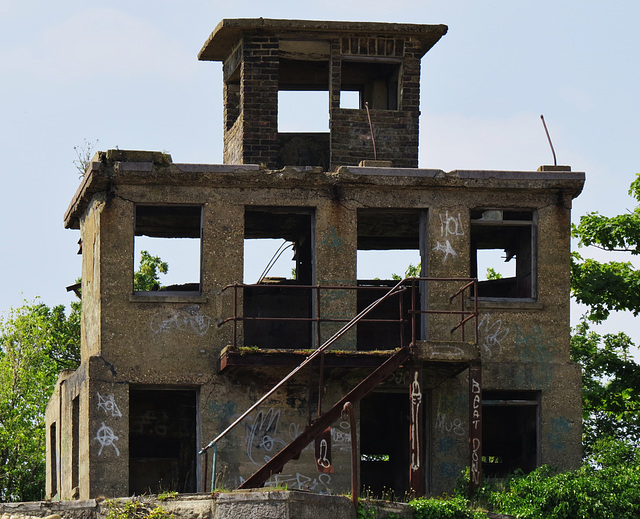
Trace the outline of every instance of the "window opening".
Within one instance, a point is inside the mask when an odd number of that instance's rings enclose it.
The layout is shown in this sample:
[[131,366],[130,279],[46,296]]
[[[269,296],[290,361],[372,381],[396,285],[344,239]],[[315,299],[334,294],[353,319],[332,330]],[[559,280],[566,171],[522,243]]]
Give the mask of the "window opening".
[[130,390],[129,415],[129,492],[135,494],[151,493],[155,494],[165,491],[176,491],[182,493],[197,492],[196,470],[197,466],[196,425],[197,391],[189,389],[153,389],[139,388]]
[[341,71],[341,94],[346,91],[359,93],[359,108],[364,108],[366,101],[371,109],[398,110],[399,106],[399,87],[400,63],[384,61],[359,61],[343,60]]
[[320,132],[329,132],[329,91],[286,91],[282,90],[278,92],[278,132],[293,132],[297,133]]
[[409,441],[409,397],[407,393],[390,393],[376,392],[362,399],[360,406],[360,455],[361,487],[379,497],[391,493],[402,498],[409,489],[410,448]]
[[278,148],[277,167],[292,166],[321,166],[325,169],[329,167],[330,144],[329,137],[329,64],[330,46],[328,41],[295,41],[281,40],[278,73],[278,105],[277,110],[278,124]]
[[519,469],[526,473],[530,472],[538,465],[539,421],[539,392],[510,392],[484,391],[482,405],[483,427],[483,453],[482,460],[483,472],[486,477],[505,477]]
[[259,285],[245,288],[243,301],[245,317],[267,317],[275,320],[247,320],[244,324],[244,345],[266,348],[305,348],[311,346],[311,321],[289,321],[277,319],[301,318],[309,319],[313,312],[312,289],[298,287],[313,285],[313,210],[308,208],[280,207],[252,207],[245,210],[244,273],[244,283]]
[[471,276],[479,279],[478,296],[489,298],[520,298],[527,299],[535,297],[535,215],[534,211],[511,210],[479,209],[471,212]]
[[[419,275],[422,262],[422,256],[420,248],[421,210],[403,209],[362,209],[357,212],[358,223],[357,268],[358,287],[358,311],[362,310],[385,293],[381,288],[394,286],[398,280],[404,278],[407,270],[413,267],[414,274]],[[400,346],[400,323],[390,323],[360,322],[357,328],[357,341],[359,350],[392,349]],[[382,303],[367,316],[371,319],[400,319],[400,310],[398,297],[393,297]],[[411,290],[402,293],[404,318],[411,307]],[[404,343],[408,344],[411,339],[411,326],[407,323],[404,329]],[[416,307],[420,308],[419,294],[416,294]]]
[[364,108],[360,106],[361,91],[353,91],[342,90],[340,93],[340,105],[339,105],[341,109],[357,109]]
[[80,460],[79,451],[80,431],[79,427],[80,413],[79,396],[76,396],[72,401],[72,421],[71,425],[72,429],[72,447],[71,451],[72,459],[72,478],[71,485],[73,489],[79,486],[79,468]]
[[297,280],[297,271],[295,257],[295,244],[285,239],[280,239],[258,238],[256,239],[245,239],[244,244],[244,282],[248,284],[260,283],[267,279],[282,279]]
[[158,282],[134,286],[134,292],[165,291],[199,292],[201,275],[201,244],[202,210],[201,206],[164,205],[159,206],[137,205],[136,210],[134,253],[134,272],[139,269],[143,250],[152,257],[156,257],[169,265],[167,275],[159,274]]
[[58,474],[57,476],[58,468],[57,439],[56,426],[56,422],[54,422],[50,425],[49,434],[49,439],[50,453],[49,457],[51,480],[51,498],[55,497],[58,492]]

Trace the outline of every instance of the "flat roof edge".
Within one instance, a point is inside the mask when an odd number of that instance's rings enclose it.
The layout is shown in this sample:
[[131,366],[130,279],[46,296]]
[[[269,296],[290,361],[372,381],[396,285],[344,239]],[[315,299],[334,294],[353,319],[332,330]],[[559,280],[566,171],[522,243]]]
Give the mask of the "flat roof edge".
[[220,21],[203,46],[198,55],[198,59],[202,61],[223,61],[242,33],[260,30],[280,33],[285,32],[297,33],[302,32],[329,33],[367,33],[390,34],[401,36],[412,36],[422,40],[425,54],[448,30],[448,26],[441,24],[428,24],[377,22],[343,21],[254,18],[240,18],[236,19],[224,19]]

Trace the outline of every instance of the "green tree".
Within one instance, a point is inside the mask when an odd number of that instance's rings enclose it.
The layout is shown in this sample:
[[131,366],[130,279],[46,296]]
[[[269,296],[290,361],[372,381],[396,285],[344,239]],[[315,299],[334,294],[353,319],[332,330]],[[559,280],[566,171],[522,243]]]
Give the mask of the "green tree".
[[[640,368],[631,355],[634,345],[630,338],[624,333],[600,335],[590,329],[590,323],[601,323],[614,311],[628,310],[637,316],[640,311],[640,273],[631,262],[617,261],[601,262],[573,253],[571,269],[571,288],[573,297],[589,309],[574,331],[571,346],[572,358],[581,364],[583,369],[583,405],[585,454],[589,455],[598,439],[615,438],[640,446]],[[611,253],[627,252],[633,255],[640,254],[640,204],[633,210],[621,215],[609,217],[593,212],[581,217],[578,225],[573,226],[572,233],[581,247],[592,246]],[[631,184],[629,194],[640,203],[640,173]]]
[[[419,277],[421,276],[421,263],[414,265],[410,263],[406,269],[404,274],[404,278],[408,278]],[[393,280],[399,281],[403,279],[400,275],[393,273],[391,276]]]
[[571,358],[582,365],[583,401],[583,445],[585,456],[591,456],[593,447],[599,440],[608,439],[622,440],[631,444],[640,445],[640,367],[630,354],[634,345],[630,338],[623,332],[601,335],[589,329],[589,323],[584,319],[575,329],[571,341]]
[[134,274],[134,291],[147,291],[158,290],[161,286],[159,282],[159,274],[167,274],[169,268],[167,263],[161,260],[161,258],[157,256],[153,256],[146,251],[142,249],[141,254],[140,262],[138,270]]
[[0,501],[35,500],[43,498],[45,474],[45,441],[44,418],[45,407],[60,370],[76,368],[79,361],[79,305],[67,315],[62,305],[51,308],[37,301],[11,310],[6,318],[0,318]]
[[492,280],[503,279],[503,275],[492,267],[488,267],[486,270],[486,279],[488,280]]
[[[629,310],[636,316],[640,311],[640,272],[629,262],[614,261],[600,262],[593,259],[584,259],[579,253],[573,253],[571,275],[572,294],[577,301],[586,305],[589,309],[588,318],[595,322],[601,322],[608,317],[611,311]],[[627,252],[634,256],[640,254],[640,204],[632,210],[623,214],[609,217],[593,212],[581,217],[578,225],[574,225],[572,231],[573,236],[578,239],[579,246],[592,246],[608,252]],[[630,185],[629,194],[640,203],[640,173]]]

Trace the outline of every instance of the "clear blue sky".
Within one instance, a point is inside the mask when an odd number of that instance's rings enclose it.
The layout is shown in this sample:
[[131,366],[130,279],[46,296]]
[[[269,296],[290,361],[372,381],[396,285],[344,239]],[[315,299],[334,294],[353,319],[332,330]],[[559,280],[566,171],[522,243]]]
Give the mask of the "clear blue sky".
[[[80,273],[80,257],[76,255],[78,232],[63,229],[62,216],[78,184],[74,146],[99,139],[98,148],[167,150],[177,162],[218,163],[222,161],[222,84],[220,63],[197,62],[197,52],[221,18],[246,17],[328,19],[446,24],[450,31],[422,60],[422,78],[420,166],[429,168],[534,170],[553,161],[539,117],[544,113],[560,163],[587,173],[586,189],[574,205],[574,218],[593,209],[610,215],[634,206],[625,192],[639,167],[640,103],[638,99],[640,34],[640,2],[518,0],[305,1],[81,0],[0,0],[0,149],[2,156],[0,197],[0,313],[38,295],[49,305],[71,301],[65,289]],[[616,325],[632,332],[639,327],[627,316]],[[295,109],[291,119],[302,118],[306,104]]]

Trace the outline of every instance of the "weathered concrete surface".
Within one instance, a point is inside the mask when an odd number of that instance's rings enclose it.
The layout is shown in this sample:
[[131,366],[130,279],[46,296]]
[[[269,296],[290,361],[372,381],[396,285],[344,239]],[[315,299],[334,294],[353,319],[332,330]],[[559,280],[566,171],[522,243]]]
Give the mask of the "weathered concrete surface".
[[[212,439],[289,371],[282,367],[259,366],[218,374],[219,353],[233,341],[233,324],[217,325],[233,314],[233,296],[222,287],[242,281],[246,210],[270,208],[275,212],[300,207],[313,216],[314,283],[356,287],[359,221],[371,210],[384,222],[390,207],[426,216],[421,227],[427,276],[437,278],[469,278],[473,253],[471,233],[477,228],[471,215],[480,208],[520,208],[533,218],[536,290],[527,298],[484,298],[479,301],[479,355],[483,363],[485,391],[527,392],[539,396],[538,461],[567,469],[580,463],[580,374],[569,358],[569,284],[570,202],[581,190],[585,174],[568,171],[497,172],[345,167],[331,173],[312,168],[291,168],[275,171],[249,165],[200,165],[153,162],[157,156],[121,151],[113,161],[108,153],[98,155],[65,216],[67,227],[80,228],[83,242],[83,299],[82,366],[74,373],[64,375],[47,409],[47,426],[56,425],[56,445],[48,433],[48,497],[81,498],[129,495],[131,389],[197,387],[197,430],[204,444]],[[136,207],[157,204],[202,206],[200,284],[198,292],[132,292]],[[310,401],[307,375],[297,377],[218,444],[218,484],[233,489],[304,428],[315,402]],[[425,371],[425,427],[429,427],[427,490],[435,495],[450,491],[468,462],[468,385],[466,372],[444,381],[439,370]],[[341,423],[332,426],[334,474],[317,474],[312,445],[269,482],[300,490],[335,494],[349,491],[351,436]],[[475,356],[450,335],[452,316],[430,317],[425,357],[434,365],[468,360]],[[325,374],[325,409],[363,378],[361,373],[336,370]],[[339,317],[353,315],[356,307],[353,292],[342,291],[324,308]],[[435,284],[429,291],[430,308],[449,308],[450,287]],[[409,393],[405,370],[381,387],[381,391]],[[197,491],[211,478],[211,455],[206,475],[202,458],[197,459]],[[356,335],[348,332],[335,348],[357,352]],[[339,325],[325,321],[320,328],[323,339]],[[74,432],[71,406],[76,401],[80,425]],[[164,425],[156,420],[147,424],[162,432]],[[299,347],[282,336],[282,347]]]
[[[349,498],[341,496],[327,496],[303,492],[281,491],[247,491],[223,493],[188,495],[180,495],[174,498],[159,500],[154,496],[145,496],[130,498],[117,499],[118,504],[131,500],[141,501],[149,509],[160,507],[177,519],[315,519],[319,517],[329,517],[333,519],[355,519],[356,515],[353,505]],[[33,518],[62,519],[104,519],[109,510],[109,501],[86,500],[88,501],[47,501],[24,503],[8,503],[0,504],[0,512],[2,519],[29,519]],[[382,511],[385,506],[379,506]]]
[[[251,491],[209,494],[180,495],[174,498],[159,500],[154,496],[146,496],[118,499],[120,503],[132,500],[140,500],[150,509],[160,506],[175,519],[355,519],[356,515],[351,499],[343,496],[329,496],[303,492],[281,491],[261,491]],[[92,500],[84,501],[47,501],[23,503],[0,503],[0,519],[104,519],[108,511],[108,502]],[[414,511],[408,504],[376,500],[360,500],[360,506],[373,512],[376,519],[413,519]],[[513,519],[510,515],[488,513],[489,519]]]

